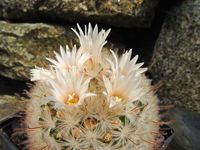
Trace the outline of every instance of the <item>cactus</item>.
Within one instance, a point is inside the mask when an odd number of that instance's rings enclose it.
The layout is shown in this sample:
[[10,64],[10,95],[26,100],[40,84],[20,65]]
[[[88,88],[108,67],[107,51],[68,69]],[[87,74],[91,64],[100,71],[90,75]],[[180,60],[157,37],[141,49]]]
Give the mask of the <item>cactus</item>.
[[55,59],[47,58],[48,63],[48,67],[44,68],[37,67],[31,70],[31,80],[37,82],[29,94],[31,98],[28,103],[25,111],[26,115],[24,121],[27,140],[25,141],[26,149],[36,150],[43,149],[60,150],[64,149],[71,150],[112,150],[116,149],[123,150],[128,150],[132,149],[139,150],[146,150],[157,149],[161,142],[160,138],[159,115],[158,111],[159,109],[157,97],[151,85],[151,81],[145,77],[144,73],[148,68],[140,68],[144,63],[136,63],[138,59],[138,54],[131,59],[132,50],[126,51],[121,57],[111,50],[110,52],[102,51],[103,46],[107,43],[106,39],[110,31],[106,31],[102,29],[99,33],[97,25],[93,28],[90,23],[83,32],[78,24],[78,30],[72,29],[77,36],[80,42],[80,46],[78,49],[75,45],[71,50],[67,45],[66,48],[60,47],[60,55],[55,51]]

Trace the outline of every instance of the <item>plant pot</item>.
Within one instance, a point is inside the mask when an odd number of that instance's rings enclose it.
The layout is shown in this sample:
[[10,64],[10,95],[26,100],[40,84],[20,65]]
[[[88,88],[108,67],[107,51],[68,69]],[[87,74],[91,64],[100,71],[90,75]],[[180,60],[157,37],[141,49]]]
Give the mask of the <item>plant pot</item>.
[[8,118],[10,119],[1,120],[0,123],[0,149],[3,150],[18,150],[18,149],[15,145],[11,140],[11,132],[9,136],[9,132],[12,130],[9,131],[9,130],[11,127],[15,119],[13,118]]
[[168,126],[167,125],[163,125],[161,128],[162,131],[163,129],[163,135],[165,139],[162,144],[162,145],[159,150],[166,150],[170,143],[174,137],[174,130]]

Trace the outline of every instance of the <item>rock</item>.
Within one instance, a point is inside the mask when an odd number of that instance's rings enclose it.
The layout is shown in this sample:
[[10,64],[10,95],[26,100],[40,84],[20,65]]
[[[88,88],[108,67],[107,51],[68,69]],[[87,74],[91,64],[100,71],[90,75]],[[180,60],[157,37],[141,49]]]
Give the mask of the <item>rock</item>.
[[174,128],[175,134],[174,138],[172,141],[169,148],[166,150],[199,150],[200,148],[199,142],[200,136],[200,114],[198,113],[191,112],[185,109],[175,108],[170,114],[170,118],[175,120],[175,121],[172,125],[173,130]]
[[27,103],[23,100],[20,100],[20,99],[14,96],[8,95],[0,95],[0,123],[6,120],[7,119],[12,118],[14,115],[16,113],[23,110],[25,107],[25,103]]
[[1,0],[0,3],[0,18],[3,19],[14,19],[12,20],[22,19],[22,20],[26,18],[31,17],[36,18],[37,16],[37,9],[35,9],[40,0],[30,0],[32,1],[26,0],[16,0],[12,1],[6,0]]
[[160,80],[164,83],[160,90],[159,95],[162,99],[168,98],[169,99],[174,99],[175,105],[182,107],[195,111],[200,112],[200,12],[200,0],[191,0],[189,1],[183,1],[170,12],[164,23],[160,34],[156,44],[153,56],[151,72],[155,80]]
[[70,39],[74,39],[75,36],[70,29],[54,26],[49,25],[40,23],[32,24],[21,24],[11,23],[0,21],[0,40],[1,38],[0,45],[0,74],[6,77],[13,79],[28,80],[29,76],[30,68],[34,68],[35,65],[42,66],[41,62],[44,61],[45,57],[49,57],[53,55],[53,51],[58,50],[60,45],[64,46],[70,42],[69,38]]
[[[54,55],[53,51],[59,51],[59,45],[65,46],[66,44],[72,47],[74,43],[75,44],[79,44],[76,36],[71,29],[62,27],[49,25],[41,23],[32,24],[22,23],[19,24],[15,23],[11,23],[0,21],[0,40],[1,38],[0,45],[0,75],[9,78],[17,80],[29,80],[30,76],[30,70],[36,66],[44,67],[44,61],[46,57],[54,58]],[[114,49],[112,50],[119,50],[119,49],[123,50],[124,48],[123,44],[113,42],[111,43],[109,42],[104,50]]]
[[74,1],[70,0],[45,0],[47,1],[35,0],[31,1],[25,0],[15,0],[11,1],[7,0],[0,0],[0,18],[4,19],[15,20],[32,20],[34,19],[39,20],[47,18],[51,20],[74,22],[78,22],[83,21],[85,22],[92,21],[99,23],[101,23],[118,27],[126,27],[130,28],[135,27],[143,28],[150,27],[154,16],[155,9],[159,0],[120,0],[122,1],[114,0],[113,1],[107,0],[98,1],[90,0],[78,0]]

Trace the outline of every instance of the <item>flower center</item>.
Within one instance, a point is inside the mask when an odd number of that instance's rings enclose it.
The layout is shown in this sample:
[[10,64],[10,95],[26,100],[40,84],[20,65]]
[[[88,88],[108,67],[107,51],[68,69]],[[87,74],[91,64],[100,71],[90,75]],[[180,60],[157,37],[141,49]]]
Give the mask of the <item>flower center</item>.
[[117,102],[121,102],[123,99],[121,95],[117,94],[112,94],[113,100]]
[[113,91],[115,92],[111,92],[113,93],[111,94],[113,98],[114,101],[118,102],[122,102],[125,98],[125,97],[122,93],[118,91]]
[[66,102],[64,103],[71,105],[77,104],[79,100],[79,96],[77,94],[73,93],[71,94],[69,94]]
[[117,96],[114,96],[116,101],[119,102],[123,101],[122,100],[122,98]]

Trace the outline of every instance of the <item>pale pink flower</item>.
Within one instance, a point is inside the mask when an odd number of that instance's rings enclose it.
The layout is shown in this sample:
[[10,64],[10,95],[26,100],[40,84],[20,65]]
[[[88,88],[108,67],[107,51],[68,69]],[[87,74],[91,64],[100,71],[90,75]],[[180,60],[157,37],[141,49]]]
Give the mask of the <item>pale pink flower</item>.
[[145,72],[146,70],[147,72],[147,68],[139,68],[145,63],[140,63],[136,64],[136,63],[138,59],[138,55],[136,55],[132,60],[131,57],[132,53],[132,49],[130,50],[125,52],[119,59],[119,61],[116,54],[111,50],[111,52],[114,58],[114,62],[108,59],[106,60],[110,63],[112,71],[112,72],[114,75],[119,73],[123,75],[123,76],[127,76],[132,73],[135,73],[135,76],[139,76],[140,74]]
[[52,69],[51,70],[43,69],[45,68],[36,67],[35,69],[31,69],[31,81],[46,80],[52,78],[54,78],[54,73]]
[[121,76],[118,74],[113,81],[109,80],[108,78],[104,76],[103,79],[106,90],[104,93],[106,95],[110,102],[110,107],[114,106],[115,105],[120,103],[125,105],[126,104],[129,102],[130,103],[137,100],[144,94],[139,86],[140,85],[138,79],[134,77],[136,75],[132,74],[127,77]]
[[56,52],[54,52],[56,56],[56,60],[48,58],[46,59],[49,61],[53,64],[56,69],[59,69],[65,71],[71,69],[72,67],[76,67],[80,69],[81,69],[83,65],[90,57],[89,53],[85,52],[83,53],[81,49],[78,49],[78,51],[75,45],[71,51],[67,45],[66,47],[66,51],[61,45],[60,47],[60,54],[59,54]]
[[80,42],[80,47],[83,51],[88,52],[91,54],[93,64],[97,64],[100,63],[101,59],[101,51],[103,47],[107,42],[106,39],[110,31],[110,29],[109,29],[106,31],[102,29],[99,33],[97,25],[95,25],[94,30],[92,27],[90,23],[88,23],[88,29],[86,25],[85,27],[85,31],[84,32],[78,24],[77,25],[79,32],[79,33],[74,29],[72,29],[78,37]]
[[90,81],[90,79],[89,78],[84,80],[84,76],[79,74],[76,70],[73,70],[64,74],[59,70],[56,70],[56,78],[54,79],[50,79],[49,82],[52,87],[51,91],[56,100],[64,104],[71,105],[77,105],[81,104],[86,97],[90,96],[94,96],[96,94],[90,93],[88,93],[88,85]]

